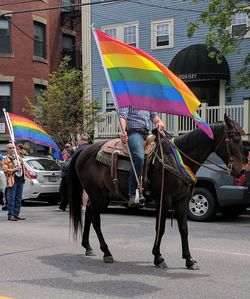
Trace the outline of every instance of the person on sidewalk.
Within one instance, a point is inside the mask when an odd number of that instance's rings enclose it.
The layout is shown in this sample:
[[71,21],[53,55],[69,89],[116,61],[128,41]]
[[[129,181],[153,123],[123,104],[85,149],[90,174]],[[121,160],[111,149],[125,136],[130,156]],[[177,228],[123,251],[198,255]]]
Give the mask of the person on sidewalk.
[[14,149],[15,149],[13,143],[8,143],[6,149],[7,147],[7,154],[2,163],[4,172],[6,176],[6,184],[7,182],[6,190],[6,194],[8,205],[8,220],[11,221],[25,220],[26,218],[20,216],[22,196],[23,190],[23,186],[25,181],[25,177],[27,177],[33,185],[33,181],[24,165],[22,158],[20,156],[16,156]]
[[[5,179],[4,174],[0,173],[0,205],[2,205],[2,209],[3,211],[8,209],[7,208],[6,203],[4,201],[5,186],[6,182],[5,184]],[[3,170],[2,165],[3,156],[4,155],[0,154],[0,170]]]
[[[132,158],[139,181],[141,181],[142,174],[144,162],[144,142],[149,132],[150,124],[150,120],[155,126],[159,131],[165,128],[164,124],[156,112],[151,112],[143,110],[139,110],[133,107],[127,107],[118,109],[118,113],[120,118],[120,121],[122,128],[120,128],[120,135],[121,141],[128,144],[132,157]],[[146,201],[143,196],[140,192],[138,197],[139,203],[136,203],[136,190],[138,187],[137,181],[132,166],[129,175],[129,200],[128,205],[132,207],[132,206],[139,206]]]
[[73,148],[67,148],[66,150],[65,148],[64,155],[65,160],[61,165],[61,181],[59,191],[61,200],[60,203],[59,207],[54,211],[58,212],[65,212],[68,204],[67,193],[68,193],[67,178],[69,168],[72,156],[73,156],[74,152]]

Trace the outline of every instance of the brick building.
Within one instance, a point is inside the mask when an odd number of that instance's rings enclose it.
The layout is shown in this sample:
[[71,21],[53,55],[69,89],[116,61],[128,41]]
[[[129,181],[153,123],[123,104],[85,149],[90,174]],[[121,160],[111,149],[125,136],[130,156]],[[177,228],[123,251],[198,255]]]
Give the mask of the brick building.
[[[8,137],[3,115],[2,110],[4,108],[10,112],[25,116],[23,109],[26,104],[25,98],[27,97],[31,99],[35,102],[36,97],[45,89],[48,83],[49,74],[57,69],[62,59],[65,54],[70,55],[72,59],[72,65],[81,67],[81,8],[77,7],[57,9],[50,10],[49,7],[79,3],[82,1],[62,0],[20,1],[19,5],[17,0],[0,0],[0,140],[6,140]],[[18,13],[16,12],[23,10],[27,11],[37,9],[36,11]]]

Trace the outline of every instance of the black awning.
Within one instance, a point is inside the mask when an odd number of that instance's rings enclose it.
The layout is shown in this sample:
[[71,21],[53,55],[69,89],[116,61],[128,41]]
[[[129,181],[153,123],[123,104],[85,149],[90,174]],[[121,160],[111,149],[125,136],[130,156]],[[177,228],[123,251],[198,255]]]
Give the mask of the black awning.
[[[216,58],[210,58],[208,55],[209,52],[206,45],[202,44],[195,44],[197,45],[192,45],[183,49],[174,57],[168,68],[184,81],[205,80],[217,80],[221,79],[230,80],[230,72],[228,64],[225,58],[226,57],[222,57],[222,62],[219,64],[217,63]],[[218,52],[218,50],[214,48],[211,48],[212,51]]]

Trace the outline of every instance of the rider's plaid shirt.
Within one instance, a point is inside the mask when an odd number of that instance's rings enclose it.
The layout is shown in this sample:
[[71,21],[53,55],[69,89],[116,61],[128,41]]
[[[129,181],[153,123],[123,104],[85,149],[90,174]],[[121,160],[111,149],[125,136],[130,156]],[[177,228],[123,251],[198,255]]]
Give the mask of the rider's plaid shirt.
[[151,130],[150,119],[153,123],[153,119],[158,115],[157,112],[151,112],[143,110],[140,110],[133,107],[127,107],[123,108],[119,108],[118,110],[119,116],[127,120],[127,130],[132,129],[138,128],[141,129],[141,128]]

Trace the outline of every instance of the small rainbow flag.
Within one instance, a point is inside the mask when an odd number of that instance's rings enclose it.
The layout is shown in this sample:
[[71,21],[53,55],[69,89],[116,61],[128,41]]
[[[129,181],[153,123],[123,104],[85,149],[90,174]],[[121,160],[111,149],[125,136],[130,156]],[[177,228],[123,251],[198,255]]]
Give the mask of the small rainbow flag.
[[170,143],[170,146],[174,155],[176,161],[182,174],[186,177],[191,179],[194,182],[198,181],[196,176],[189,167],[185,164],[184,163],[182,158],[177,148],[176,147],[174,142],[174,138],[173,137]]
[[194,119],[195,123],[211,138],[213,138],[213,132],[207,123],[195,114],[201,103],[183,81],[173,74],[170,70],[157,60],[141,50],[121,42],[113,38],[99,30],[93,28],[93,32],[109,85],[111,91],[117,108],[131,106],[138,109],[161,112],[171,114],[190,117]]
[[57,154],[59,159],[61,159],[62,155],[57,145],[50,135],[48,135],[42,127],[38,124],[33,121],[29,120],[29,119],[12,113],[8,113],[9,119],[13,130],[13,134],[16,141],[25,140],[42,145],[53,148]]

